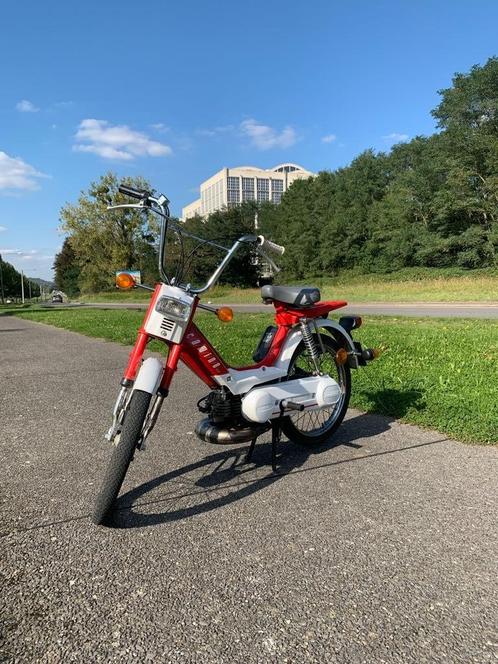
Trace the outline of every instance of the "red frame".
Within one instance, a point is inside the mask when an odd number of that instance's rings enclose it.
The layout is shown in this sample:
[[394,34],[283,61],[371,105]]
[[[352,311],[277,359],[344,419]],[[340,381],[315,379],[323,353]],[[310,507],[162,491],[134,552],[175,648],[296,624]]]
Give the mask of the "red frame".
[[[177,344],[165,341],[169,350],[160,387],[164,390],[168,390],[180,360],[211,388],[218,387],[214,376],[226,374],[230,368],[193,321],[199,298],[195,297],[190,320],[181,343]],[[255,364],[236,368],[240,370],[256,369],[263,366],[271,366],[277,359],[290,329],[303,318],[315,318],[325,316],[329,312],[347,305],[347,301],[336,301],[320,302],[305,309],[296,309],[285,303],[274,301],[276,313],[275,318],[277,325],[277,330],[266,356],[259,362]],[[161,284],[157,284],[153,294],[133,348],[123,378],[128,381],[134,381],[147,344],[153,337],[145,331],[145,326],[159,296]]]

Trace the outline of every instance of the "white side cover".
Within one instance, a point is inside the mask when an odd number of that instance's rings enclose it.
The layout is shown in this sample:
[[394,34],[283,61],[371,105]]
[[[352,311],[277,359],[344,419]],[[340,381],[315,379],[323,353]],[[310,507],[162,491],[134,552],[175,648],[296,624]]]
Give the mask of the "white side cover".
[[[301,330],[297,327],[290,332],[274,365],[269,367],[261,367],[257,369],[238,370],[230,368],[228,373],[222,375],[214,376],[214,378],[219,385],[225,386],[234,394],[239,395],[244,394],[257,385],[269,382],[287,375],[290,361],[296,349],[302,339]],[[316,319],[317,327],[331,328],[336,329],[344,336],[349,347],[348,350],[354,351],[354,344],[349,334],[336,321],[327,319]]]
[[341,389],[337,382],[329,376],[323,376],[312,376],[254,388],[242,400],[242,412],[245,418],[251,421],[263,423],[272,418],[280,416],[280,404],[284,399],[303,405],[305,410],[315,410],[336,404],[341,396]]
[[155,395],[159,386],[164,370],[164,368],[160,360],[153,357],[148,357],[143,363],[138,373],[133,386],[133,390],[140,390]]

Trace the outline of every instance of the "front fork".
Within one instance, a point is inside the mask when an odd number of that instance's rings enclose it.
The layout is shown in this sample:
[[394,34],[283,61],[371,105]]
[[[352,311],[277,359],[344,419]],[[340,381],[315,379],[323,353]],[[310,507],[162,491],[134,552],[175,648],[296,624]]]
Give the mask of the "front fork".
[[[149,338],[141,331],[138,336],[135,346],[131,353],[125,376],[121,382],[122,386],[113,409],[113,419],[112,424],[105,436],[108,441],[115,444],[119,442],[118,436],[121,431],[126,413],[133,391],[133,383]],[[181,345],[175,344],[169,347],[169,351],[165,367],[157,393],[153,397],[153,401],[143,425],[142,432],[137,447],[141,450],[145,449],[145,441],[155,426],[165,398],[168,394],[169,387],[177,367],[181,352]]]
[[113,419],[112,424],[105,436],[106,439],[110,442],[114,442],[117,435],[120,432],[126,411],[132,392],[131,387],[127,386],[122,386],[114,406],[113,413]]

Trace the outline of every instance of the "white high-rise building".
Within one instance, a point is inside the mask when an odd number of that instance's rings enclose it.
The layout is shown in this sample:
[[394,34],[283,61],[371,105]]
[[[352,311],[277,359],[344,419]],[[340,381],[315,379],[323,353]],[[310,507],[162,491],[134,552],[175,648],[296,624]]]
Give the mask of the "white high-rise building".
[[231,168],[224,168],[200,185],[200,198],[183,208],[181,217],[185,220],[196,215],[205,216],[221,208],[249,201],[280,203],[282,195],[294,180],[310,178],[315,175],[295,163],[284,163],[270,169],[262,169],[250,166]]

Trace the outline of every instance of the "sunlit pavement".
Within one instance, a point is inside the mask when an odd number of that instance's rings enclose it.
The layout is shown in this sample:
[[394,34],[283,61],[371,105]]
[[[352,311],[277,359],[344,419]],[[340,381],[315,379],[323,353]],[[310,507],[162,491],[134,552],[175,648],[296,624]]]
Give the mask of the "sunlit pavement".
[[258,443],[252,465],[243,465],[243,449],[208,446],[191,434],[199,415],[194,404],[206,391],[198,380],[181,369],[146,452],[137,454],[126,481],[113,528],[96,528],[87,517],[109,450],[103,439],[129,348],[6,316],[0,318],[0,441],[2,448],[2,566],[5,577],[0,601],[4,627],[3,660],[10,662],[268,662],[417,662],[495,662],[498,656],[497,449],[450,442],[444,435],[353,411],[330,444],[312,454],[287,441],[281,444],[280,475],[271,475],[268,436]]

